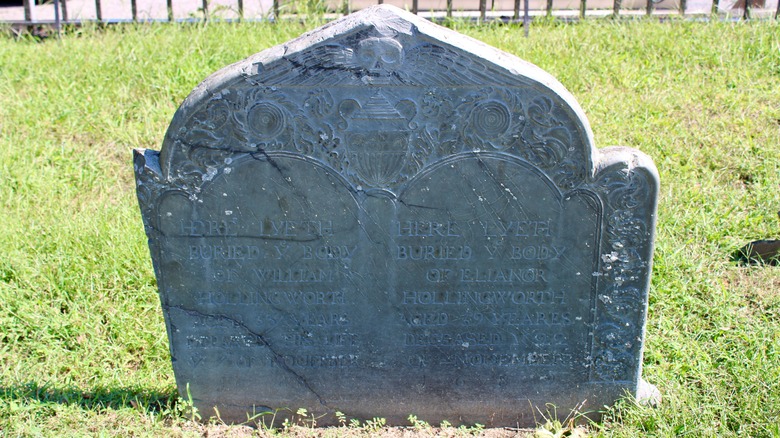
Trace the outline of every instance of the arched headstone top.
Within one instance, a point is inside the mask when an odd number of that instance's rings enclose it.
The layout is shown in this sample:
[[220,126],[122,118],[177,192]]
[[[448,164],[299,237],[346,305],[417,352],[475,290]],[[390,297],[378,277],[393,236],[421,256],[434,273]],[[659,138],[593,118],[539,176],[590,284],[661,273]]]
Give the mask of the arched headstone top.
[[[438,159],[454,154],[472,152],[493,152],[517,156],[545,170],[563,190],[572,189],[593,176],[597,154],[588,121],[572,95],[552,76],[528,62],[392,6],[378,5],[345,17],[287,43],[266,50],[214,73],[196,88],[179,108],[167,133],[161,153],[162,172],[166,179],[209,178],[215,162],[238,152],[257,154],[281,151],[306,154],[341,173],[356,187],[397,191],[408,180]],[[381,170],[369,156],[389,158],[391,148],[398,162]],[[364,144],[369,137],[373,146],[368,152]]]

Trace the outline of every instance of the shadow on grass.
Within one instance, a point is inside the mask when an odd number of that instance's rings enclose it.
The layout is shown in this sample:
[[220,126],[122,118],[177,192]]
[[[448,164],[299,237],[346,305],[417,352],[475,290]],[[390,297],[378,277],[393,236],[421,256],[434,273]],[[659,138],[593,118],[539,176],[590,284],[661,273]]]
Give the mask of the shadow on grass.
[[178,394],[174,388],[167,392],[151,391],[143,387],[109,388],[100,387],[85,391],[77,388],[66,387],[62,388],[45,383],[29,382],[17,385],[0,386],[0,398],[23,403],[37,402],[44,404],[60,404],[79,407],[86,410],[118,409],[129,408],[137,409],[149,412],[165,412],[173,409],[178,399]]

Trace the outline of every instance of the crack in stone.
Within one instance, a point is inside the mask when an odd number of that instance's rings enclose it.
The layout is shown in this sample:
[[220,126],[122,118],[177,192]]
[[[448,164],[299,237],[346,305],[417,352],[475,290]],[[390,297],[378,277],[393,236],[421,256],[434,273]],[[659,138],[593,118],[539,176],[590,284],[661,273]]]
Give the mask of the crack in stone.
[[180,306],[169,305],[168,308],[176,309],[187,313],[209,318],[217,318],[227,320],[242,328],[247,332],[255,336],[262,341],[263,345],[274,355],[274,362],[284,370],[290,374],[310,392],[317,398],[320,404],[327,407],[327,403],[303,376],[292,369],[285,363],[282,354],[278,353],[265,338],[262,334],[256,332],[243,323],[237,320],[224,315],[214,315],[205,313],[192,309],[185,308]]
[[475,157],[480,168],[499,189],[501,193],[506,192],[512,197],[515,202],[509,204],[519,209],[521,213],[525,214],[525,210],[522,204],[506,185],[501,182],[497,176],[488,166],[485,162],[480,154],[475,154]]
[[425,205],[413,204],[405,202],[403,199],[399,198],[398,201],[403,205],[409,208],[417,208],[431,210],[444,210],[441,208],[433,207]]
[[[257,156],[258,152],[262,155],[265,159],[279,174],[285,182],[292,190],[294,195],[301,200],[307,211],[312,212],[317,211],[314,207],[306,194],[302,192],[299,186],[293,183],[289,177],[285,177],[285,171],[264,149],[260,148],[256,153],[250,153],[250,155],[254,160],[263,161],[263,159]],[[311,241],[322,239],[323,235],[318,235]]]
[[254,152],[249,154],[252,158],[259,161],[263,161],[264,160],[256,155],[261,154],[269,164],[271,164],[274,169],[278,171],[280,175],[284,176],[284,171],[275,161],[264,149],[260,148],[258,152]]

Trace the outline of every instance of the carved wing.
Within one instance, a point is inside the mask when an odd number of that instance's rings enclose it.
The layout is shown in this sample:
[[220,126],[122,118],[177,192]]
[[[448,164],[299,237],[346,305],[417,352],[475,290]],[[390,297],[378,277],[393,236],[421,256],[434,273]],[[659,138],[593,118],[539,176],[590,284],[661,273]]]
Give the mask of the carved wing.
[[[365,69],[357,63],[353,50],[341,45],[327,44],[287,56],[284,56],[281,60],[260,68],[258,74],[258,78],[265,85],[277,85],[293,83],[306,86],[329,85],[337,85],[341,83],[353,83],[356,77]],[[343,71],[343,75],[332,74],[334,69]],[[331,71],[327,74],[321,74],[325,71]]]
[[397,71],[398,78],[404,83],[410,85],[442,86],[457,85],[482,85],[505,84],[515,82],[518,78],[496,71],[492,71],[483,63],[441,46],[430,44],[424,44],[411,49],[406,53],[403,67]]

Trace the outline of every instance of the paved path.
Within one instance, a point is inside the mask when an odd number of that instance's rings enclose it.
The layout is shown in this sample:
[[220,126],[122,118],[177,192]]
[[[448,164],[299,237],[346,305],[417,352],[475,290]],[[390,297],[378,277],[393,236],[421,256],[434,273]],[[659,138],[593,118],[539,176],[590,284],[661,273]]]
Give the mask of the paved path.
[[[130,20],[132,17],[130,0],[100,0],[104,20]],[[154,19],[161,20],[167,19],[166,0],[137,0],[138,18],[142,20]],[[73,20],[90,20],[96,18],[95,0],[67,0],[68,19]],[[202,0],[173,0],[174,19],[202,18]],[[244,0],[244,17],[248,19],[261,19],[268,16],[272,11],[272,0]],[[209,10],[211,15],[223,18],[238,18],[237,0],[209,0]],[[511,15],[514,7],[514,0],[487,0],[488,9],[495,11],[491,16]],[[24,21],[24,9],[20,6],[0,6],[0,21]],[[709,13],[713,0],[688,0],[686,14]],[[446,7],[446,0],[419,0],[419,9],[422,16],[433,10],[444,11]],[[33,19],[39,21],[54,21],[54,9],[52,4],[35,6]],[[579,0],[554,0],[554,9],[567,10],[564,15],[576,15],[579,8]],[[478,11],[479,0],[453,0],[453,11]],[[655,5],[658,12],[667,13],[675,13],[679,7],[679,0],[663,0]],[[644,11],[646,0],[623,0],[623,10],[634,10],[640,14]],[[612,9],[612,0],[588,0],[589,14],[591,9],[601,9],[605,13]],[[536,15],[545,9],[547,0],[531,0],[530,8]],[[766,2],[762,11],[768,15],[774,12],[778,0],[757,0]],[[376,0],[351,0],[354,11],[377,2]],[[385,2],[411,10],[413,0],[386,0]],[[721,0],[720,5],[731,6],[735,0]],[[340,0],[326,0],[332,5],[336,6],[340,4]],[[280,0],[282,5],[292,0]]]

